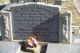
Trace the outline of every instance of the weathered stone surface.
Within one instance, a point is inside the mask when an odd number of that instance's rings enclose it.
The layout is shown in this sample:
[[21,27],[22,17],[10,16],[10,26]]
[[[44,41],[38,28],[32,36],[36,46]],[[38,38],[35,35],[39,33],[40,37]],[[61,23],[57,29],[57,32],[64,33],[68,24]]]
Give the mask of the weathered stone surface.
[[58,42],[59,42],[59,16],[60,18],[59,13],[59,8],[58,7],[50,6],[43,5],[37,4],[31,4],[27,5],[23,5],[17,6],[11,8],[12,20],[13,35],[13,39],[24,39],[31,33],[36,33],[39,37],[45,41]]
[[17,53],[20,46],[17,42],[10,42],[4,41],[0,41],[0,53]]
[[49,43],[47,49],[46,53],[80,53],[80,45],[78,44],[59,44]]

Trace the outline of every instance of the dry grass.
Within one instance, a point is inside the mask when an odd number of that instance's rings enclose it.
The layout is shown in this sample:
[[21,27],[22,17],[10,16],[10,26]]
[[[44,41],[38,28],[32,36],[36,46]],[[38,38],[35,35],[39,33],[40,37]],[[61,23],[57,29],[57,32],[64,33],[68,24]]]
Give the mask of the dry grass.
[[79,22],[80,24],[80,15],[79,15],[77,10],[72,0],[68,0],[68,1],[64,3],[63,1],[62,5],[63,7],[67,7],[67,10],[70,10],[72,13],[72,24],[75,25],[80,25]]

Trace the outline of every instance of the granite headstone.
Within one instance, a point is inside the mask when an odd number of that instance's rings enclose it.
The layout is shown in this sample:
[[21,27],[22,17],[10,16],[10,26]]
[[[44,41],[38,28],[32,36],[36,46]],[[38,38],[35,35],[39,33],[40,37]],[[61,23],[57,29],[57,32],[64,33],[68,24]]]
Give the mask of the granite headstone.
[[59,9],[58,7],[43,5],[34,4],[30,4],[28,5],[24,5],[16,6],[11,8],[12,22],[13,35],[13,39],[16,40],[25,39],[28,35],[32,33],[36,33],[39,38],[40,36],[40,38],[44,40],[42,41],[44,41],[59,42],[59,20],[60,16]]

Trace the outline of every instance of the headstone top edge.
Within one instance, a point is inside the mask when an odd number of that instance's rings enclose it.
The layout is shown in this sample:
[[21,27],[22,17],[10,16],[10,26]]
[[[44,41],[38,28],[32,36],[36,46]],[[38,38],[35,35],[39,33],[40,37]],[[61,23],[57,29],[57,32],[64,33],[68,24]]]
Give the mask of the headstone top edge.
[[53,7],[58,7],[60,10],[61,6],[57,5],[48,4],[41,2],[28,2],[26,3],[19,3],[16,5],[10,7],[14,7],[26,5],[32,5],[36,4],[37,5],[41,5]]

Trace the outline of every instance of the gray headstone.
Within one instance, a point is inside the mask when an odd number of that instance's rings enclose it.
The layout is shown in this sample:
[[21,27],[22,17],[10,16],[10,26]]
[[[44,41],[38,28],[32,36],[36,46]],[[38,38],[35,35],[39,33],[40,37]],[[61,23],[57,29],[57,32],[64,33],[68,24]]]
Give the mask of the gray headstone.
[[12,20],[12,25],[13,33],[13,37],[14,41],[16,38],[17,40],[20,39],[25,39],[28,35],[32,33],[36,33],[39,37],[45,41],[58,42],[59,40],[59,20],[60,14],[59,16],[60,12],[59,14],[59,8],[57,7],[43,5],[33,4],[28,4],[30,5],[26,5],[16,6],[11,8]]

